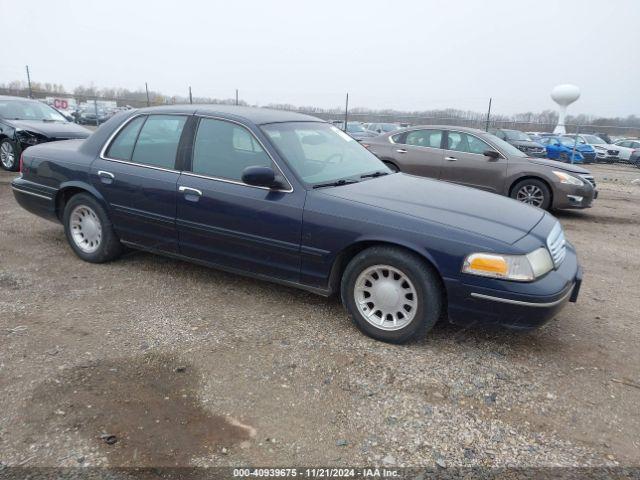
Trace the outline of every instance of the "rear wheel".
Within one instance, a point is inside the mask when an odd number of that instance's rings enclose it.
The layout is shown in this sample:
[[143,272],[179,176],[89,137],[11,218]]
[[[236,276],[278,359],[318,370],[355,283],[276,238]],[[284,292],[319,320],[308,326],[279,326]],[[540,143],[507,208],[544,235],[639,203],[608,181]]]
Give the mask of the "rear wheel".
[[569,163],[569,158],[568,154],[563,152],[563,153],[560,154],[559,159],[560,162]]
[[510,196],[515,199],[523,203],[538,207],[545,210],[549,209],[551,202],[551,192],[545,183],[540,180],[534,179],[526,179],[517,183],[513,188]]
[[342,277],[341,290],[342,302],[356,325],[362,332],[376,339],[387,342],[400,343],[423,336],[430,330],[440,317],[443,306],[443,295],[437,273],[417,255],[395,247],[380,246],[367,249],[355,256],[348,265]]
[[65,206],[63,220],[67,240],[74,251],[81,259],[93,263],[103,263],[117,258],[122,253],[122,246],[104,209],[94,197],[88,194],[83,193],[72,196]]
[[0,165],[4,170],[11,171],[17,171],[19,167],[19,154],[20,156],[19,148],[16,143],[10,140],[5,138],[0,141]]

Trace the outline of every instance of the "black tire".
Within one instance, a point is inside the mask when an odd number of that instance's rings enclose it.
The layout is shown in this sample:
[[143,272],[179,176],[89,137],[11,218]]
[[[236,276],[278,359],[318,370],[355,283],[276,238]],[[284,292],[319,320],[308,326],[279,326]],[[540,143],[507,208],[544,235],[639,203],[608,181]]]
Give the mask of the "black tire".
[[[113,228],[112,224],[105,210],[99,202],[91,195],[87,193],[79,193],[70,198],[65,206],[63,216],[63,223],[67,239],[71,247],[80,258],[88,262],[95,263],[104,263],[115,259],[122,253],[123,247]],[[73,238],[71,223],[71,219],[72,213],[79,207],[86,207],[95,213],[101,229],[101,237],[97,249],[91,252],[83,251]]]
[[[402,343],[423,337],[434,325],[440,317],[443,309],[443,293],[439,276],[435,270],[418,255],[399,248],[387,246],[379,246],[366,249],[355,256],[347,266],[343,274],[341,284],[341,296],[342,302],[357,327],[365,334],[375,339],[392,343]],[[406,276],[414,287],[416,293],[414,317],[402,328],[395,330],[387,330],[374,326],[359,310],[356,304],[356,282],[360,274],[369,268],[378,265],[387,265],[396,269]]]
[[[544,210],[550,210],[552,196],[549,188],[546,183],[537,179],[531,178],[529,179],[525,179],[515,184],[511,191],[510,197],[522,202],[536,206]],[[526,188],[530,188],[531,189],[536,188],[542,193],[542,200],[540,204],[531,203],[522,198],[519,198],[519,192]]]
[[569,163],[569,158],[568,154],[563,152],[563,153],[560,154],[559,159],[560,162]]
[[4,149],[10,149],[13,155],[13,160],[3,158],[0,162],[0,167],[8,171],[17,171],[19,168],[19,160],[21,152],[20,148],[17,143],[6,138],[0,141],[0,153]]
[[392,162],[388,161],[383,161],[384,164],[393,172],[399,172],[400,170],[398,166]]

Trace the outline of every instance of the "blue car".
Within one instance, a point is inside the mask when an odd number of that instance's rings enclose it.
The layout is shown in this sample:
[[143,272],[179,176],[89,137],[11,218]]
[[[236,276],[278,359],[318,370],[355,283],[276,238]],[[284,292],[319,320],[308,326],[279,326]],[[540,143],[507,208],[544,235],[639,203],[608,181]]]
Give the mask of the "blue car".
[[551,318],[569,301],[576,302],[582,275],[574,247],[566,241],[560,223],[546,211],[498,195],[412,175],[393,172],[356,140],[329,123],[301,114],[257,108],[194,105],[150,108],[123,112],[109,120],[87,139],[42,144],[25,149],[21,161],[21,175],[11,183],[15,198],[24,209],[62,224],[71,249],[84,261],[99,263],[115,260],[127,246],[311,291],[325,296],[337,293],[358,328],[372,337],[389,342],[402,342],[425,335],[441,317],[462,325],[495,323],[519,329],[535,328]]
[[549,136],[540,138],[539,142],[545,145],[547,152],[547,157],[556,160],[567,163],[593,163],[596,157],[596,153],[594,149],[591,145],[577,143],[574,154],[574,140],[568,137],[554,136]]

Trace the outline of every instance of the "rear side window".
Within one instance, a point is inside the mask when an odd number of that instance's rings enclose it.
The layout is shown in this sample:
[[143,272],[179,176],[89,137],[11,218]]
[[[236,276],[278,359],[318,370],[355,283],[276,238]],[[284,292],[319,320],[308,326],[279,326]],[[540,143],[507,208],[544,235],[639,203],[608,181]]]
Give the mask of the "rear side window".
[[199,123],[194,144],[192,163],[192,169],[193,173],[219,178],[241,181],[243,170],[250,166],[272,166],[272,161],[255,138],[245,127],[229,122],[220,120],[203,118]]
[[408,145],[425,147],[436,148],[441,148],[442,131],[438,130],[415,130],[407,133],[404,143]]
[[169,169],[174,169],[177,150],[182,131],[187,118],[186,116],[174,115],[149,115],[139,134],[136,142],[131,160],[134,162]]
[[140,129],[146,118],[147,117],[142,116],[136,118],[131,121],[120,131],[115,139],[108,148],[106,155],[109,158],[130,161],[134,146]]

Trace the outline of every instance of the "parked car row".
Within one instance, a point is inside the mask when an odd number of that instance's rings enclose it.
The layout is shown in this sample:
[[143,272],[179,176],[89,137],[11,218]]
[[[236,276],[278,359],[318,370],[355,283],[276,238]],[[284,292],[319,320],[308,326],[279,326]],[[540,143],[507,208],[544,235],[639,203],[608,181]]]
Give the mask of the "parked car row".
[[60,140],[87,138],[92,133],[88,129],[72,123],[53,107],[39,101],[7,96],[0,96],[0,165],[4,170],[17,171],[19,167],[19,159],[21,154],[26,148],[37,144]]
[[[359,143],[336,126],[307,115],[259,108],[197,105],[147,108],[118,114],[86,139],[33,145],[22,151],[19,176],[10,184],[17,202],[29,212],[61,223],[72,251],[84,261],[99,263],[115,260],[127,246],[304,289],[323,295],[338,294],[357,327],[374,338],[394,343],[424,336],[441,317],[463,326],[490,323],[528,330],[549,321],[567,302],[576,302],[583,277],[574,247],[566,240],[559,221],[539,207],[587,207],[597,192],[588,171],[575,166],[532,157],[493,135],[477,130],[446,126],[410,127],[371,138],[372,144]],[[488,191],[514,197],[524,204]]]

